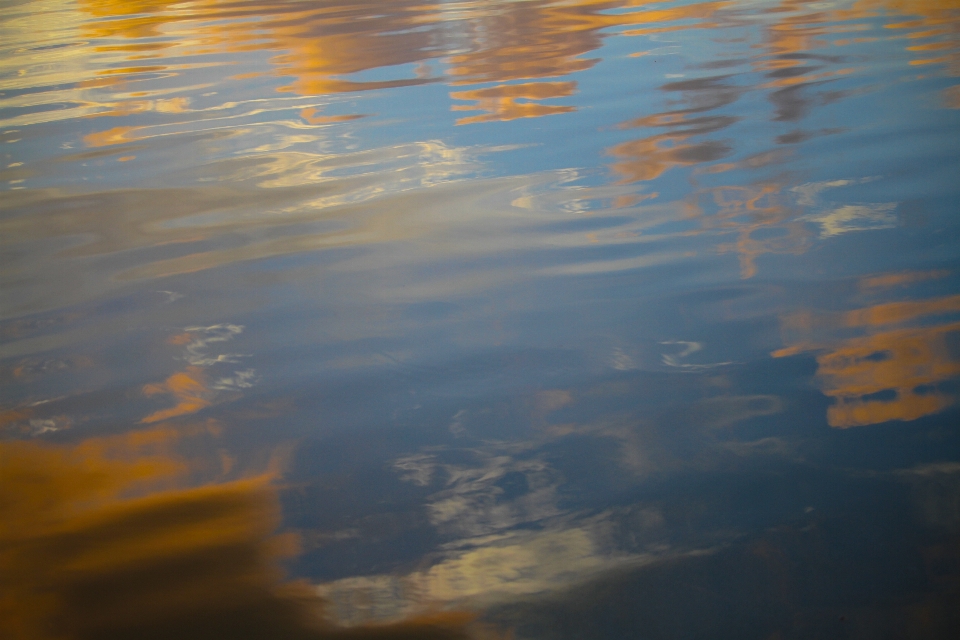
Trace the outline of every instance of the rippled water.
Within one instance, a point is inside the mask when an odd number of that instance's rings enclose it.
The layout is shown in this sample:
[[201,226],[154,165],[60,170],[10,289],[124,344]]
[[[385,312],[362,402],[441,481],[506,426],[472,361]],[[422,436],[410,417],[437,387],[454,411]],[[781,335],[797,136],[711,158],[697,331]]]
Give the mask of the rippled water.
[[3,507],[0,614],[13,638],[305,637],[298,603],[322,596],[329,618],[351,626],[428,615],[383,634],[457,628],[468,611],[483,624],[472,633],[533,638],[948,638],[960,628],[960,16],[958,0],[678,0],[271,1],[3,0],[0,6],[0,503]]

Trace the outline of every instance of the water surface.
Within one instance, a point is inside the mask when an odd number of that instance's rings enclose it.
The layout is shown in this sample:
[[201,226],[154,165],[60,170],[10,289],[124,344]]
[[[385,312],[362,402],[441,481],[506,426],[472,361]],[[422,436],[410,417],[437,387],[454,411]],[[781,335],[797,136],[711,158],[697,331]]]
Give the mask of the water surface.
[[[0,457],[8,519],[2,561],[19,573],[20,630],[54,620],[75,637],[125,637],[124,606],[201,632],[191,610],[240,611],[252,591],[294,579],[300,594],[318,594],[343,625],[387,622],[442,610],[474,612],[494,632],[525,638],[661,638],[950,637],[960,626],[960,179],[960,5],[954,0],[729,0],[229,1],[0,1]],[[296,637],[289,607],[269,601],[249,637]],[[210,561],[152,590],[159,574],[192,554]],[[74,569],[69,581],[51,568],[55,555]],[[132,605],[117,599],[134,584],[145,590]]]

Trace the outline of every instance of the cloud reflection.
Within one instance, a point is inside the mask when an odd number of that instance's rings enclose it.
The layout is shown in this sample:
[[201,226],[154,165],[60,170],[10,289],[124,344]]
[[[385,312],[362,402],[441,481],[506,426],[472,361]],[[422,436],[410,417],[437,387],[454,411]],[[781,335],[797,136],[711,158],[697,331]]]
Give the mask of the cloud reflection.
[[17,442],[0,443],[0,502],[4,515],[0,527],[0,628],[6,638],[69,638],[105,640],[113,638],[290,638],[315,639],[466,638],[467,614],[443,613],[379,627],[341,628],[325,619],[325,604],[303,583],[283,583],[279,561],[297,552],[294,538],[272,534],[279,522],[279,507],[271,475],[191,488],[177,488],[187,468],[170,451],[179,435],[169,430],[156,430],[62,446]]
[[[594,388],[572,390],[539,390],[516,407],[532,423],[529,440],[499,442],[473,435],[494,412],[502,420],[504,410],[458,411],[453,417],[458,445],[431,446],[393,461],[397,478],[424,490],[423,504],[432,524],[445,541],[431,554],[429,566],[397,573],[347,577],[321,584],[318,590],[346,620],[392,619],[428,602],[446,602],[469,608],[483,608],[577,588],[593,578],[636,569],[666,558],[702,553],[714,532],[698,540],[679,543],[671,534],[662,500],[621,501],[635,495],[645,479],[669,477],[679,469],[708,468],[730,455],[790,457],[791,445],[774,437],[755,442],[739,442],[728,435],[742,422],[781,413],[785,404],[775,395],[741,396],[711,393],[688,407],[666,410],[656,401],[642,404],[644,418],[618,407],[625,399],[658,392],[647,387],[675,383],[675,377],[632,373]],[[593,483],[612,482],[618,489],[613,496],[577,497]],[[683,375],[684,385],[698,386],[702,379]],[[584,421],[569,422],[569,411],[588,417]]]
[[217,391],[236,391],[253,386],[256,372],[252,369],[235,371],[230,375],[216,379],[211,378],[213,372],[210,368],[216,365],[237,363],[243,355],[230,353],[213,355],[208,352],[210,345],[229,341],[244,331],[242,326],[230,324],[220,324],[207,327],[190,327],[168,339],[169,344],[183,347],[184,359],[189,363],[186,368],[171,375],[164,382],[145,385],[141,390],[145,397],[172,396],[177,403],[172,407],[155,411],[142,419],[142,423],[149,424],[194,413],[210,406],[218,399]]
[[499,83],[491,87],[450,93],[453,99],[475,102],[469,105],[456,104],[451,108],[458,111],[479,110],[484,114],[458,119],[457,124],[510,120],[571,112],[575,106],[540,104],[541,100],[567,97],[576,92],[576,81],[555,82],[529,81],[566,76],[592,68],[600,60],[580,57],[601,47],[603,39],[618,27],[689,21],[700,27],[724,2],[710,2],[660,9],[661,0],[575,0],[571,2],[534,0],[526,2],[491,2],[489,8],[465,13],[461,36],[464,50],[449,56],[452,84]]
[[[817,377],[824,394],[836,400],[828,409],[827,420],[831,426],[841,428],[876,424],[892,420],[911,421],[943,410],[955,404],[957,396],[948,384],[960,375],[959,323],[947,320],[960,314],[960,296],[948,296],[926,300],[882,303],[841,313],[799,312],[782,318],[782,330],[787,347],[773,352],[774,357],[783,357],[807,351],[819,351]],[[865,277],[866,286],[874,288],[880,285],[894,286],[917,278],[915,273]],[[860,334],[850,337],[840,337],[849,332]]]
[[[449,80],[454,86],[475,85],[475,89],[451,91],[452,98],[473,103],[454,105],[454,110],[473,109],[484,113],[459,120],[462,124],[566,113],[576,106],[542,104],[542,100],[568,97],[577,90],[576,80],[556,80],[591,68],[600,60],[583,56],[601,48],[605,38],[614,34],[648,37],[666,33],[742,26],[761,14],[764,39],[762,50],[753,56],[753,66],[768,78],[769,98],[781,121],[800,119],[822,100],[812,92],[825,82],[851,72],[853,68],[832,68],[841,58],[813,53],[818,49],[859,44],[866,19],[887,15],[887,37],[903,40],[915,67],[944,67],[949,75],[957,75],[956,8],[951,0],[864,0],[827,7],[791,0],[741,7],[735,2],[698,2],[666,7],[660,0],[599,0],[462,3],[420,3],[410,0],[347,2],[335,0],[227,3],[205,0],[182,7],[160,0],[81,0],[75,10],[53,2],[48,13],[56,17],[58,42],[68,45],[71,70],[46,85],[78,83],[79,93],[69,91],[71,107],[62,113],[35,114],[42,119],[84,115],[117,116],[147,113],[177,114],[188,111],[198,89],[208,85],[185,86],[173,96],[133,90],[133,83],[182,75],[223,62],[210,59],[212,55],[272,52],[268,67],[236,74],[239,80],[268,74],[292,80],[279,90],[311,97],[415,85],[443,79],[431,76],[425,64],[445,57]],[[92,41],[97,65],[83,64],[87,48],[74,46],[81,39]],[[362,114],[334,114],[322,122],[340,122]],[[956,86],[945,90],[944,103],[952,105]],[[45,53],[30,50],[32,61],[41,62]],[[174,58],[192,63],[173,64]]]
[[[148,153],[172,153],[177,170],[160,178],[162,190],[147,189],[154,179],[137,173],[137,188],[79,192],[32,189],[10,199],[4,208],[45,213],[4,218],[0,230],[6,242],[46,240],[23,260],[43,273],[44,286],[65,289],[43,299],[75,299],[84,288],[62,261],[112,254],[111,284],[190,273],[268,257],[423,238],[436,224],[406,225],[412,219],[386,210],[415,210],[419,206],[381,199],[382,214],[359,222],[332,215],[334,208],[472,177],[480,167],[477,150],[429,138],[356,150],[336,147],[322,130],[348,123],[362,114],[326,112],[341,102],[287,101],[284,96],[226,99],[239,89],[227,80],[210,92],[211,56],[229,53],[240,66],[237,83],[272,74],[292,79],[285,89],[305,95],[331,95],[429,80],[407,66],[447,58],[447,79],[458,111],[475,107],[481,112],[461,119],[462,124],[571,112],[576,105],[543,103],[573,97],[580,88],[573,75],[598,63],[587,56],[613,34],[632,35],[640,48],[654,35],[703,29],[736,30],[755,23],[762,40],[741,58],[714,60],[682,71],[704,76],[670,80],[650,94],[665,97],[666,107],[646,108],[618,125],[620,131],[643,130],[640,137],[609,143],[610,171],[621,189],[611,208],[629,207],[644,198],[664,197],[652,189],[640,195],[630,183],[658,181],[671,171],[693,169],[695,179],[778,165],[790,156],[759,148],[742,157],[747,145],[736,133],[745,120],[739,105],[747,94],[766,96],[775,108],[770,118],[790,121],[855,89],[826,92],[821,87],[849,74],[842,57],[825,50],[856,44],[844,41],[881,13],[891,19],[882,35],[952,55],[956,16],[947,0],[912,3],[865,1],[833,9],[789,1],[762,4],[753,23],[750,8],[733,3],[705,2],[666,7],[658,2],[599,0],[433,4],[324,1],[227,4],[205,0],[183,8],[159,1],[128,3],[87,0],[76,11],[58,6],[57,43],[70,76],[47,76],[50,55],[32,47],[28,29],[21,37],[29,56],[9,63],[27,70],[10,87],[69,107],[19,114],[33,124],[82,115],[99,116],[80,137],[87,149],[56,158],[73,169],[110,158],[128,163]],[[791,187],[782,176],[746,180],[739,174],[735,185],[703,187],[707,193],[732,192],[749,182],[770,206],[745,193],[745,213],[702,218],[711,232],[737,234],[715,248],[737,253],[743,278],[755,276],[758,255],[803,252],[813,240],[786,198],[768,202]],[[891,202],[844,203],[802,219],[819,225],[823,239],[856,230],[891,228],[895,220]],[[703,248],[594,260],[592,264],[546,265],[545,274],[586,274],[640,268],[699,256]],[[48,174],[53,163],[45,169],[11,165],[11,176]],[[801,141],[805,133],[776,131],[769,140]],[[33,312],[32,301],[15,300],[3,307]],[[245,53],[272,52],[259,68]],[[121,259],[119,253],[136,247],[140,259]],[[191,157],[207,158],[200,166],[181,167]],[[703,203],[673,202],[690,213]],[[599,208],[587,198],[578,198],[584,210]],[[56,95],[34,90],[57,85]]]

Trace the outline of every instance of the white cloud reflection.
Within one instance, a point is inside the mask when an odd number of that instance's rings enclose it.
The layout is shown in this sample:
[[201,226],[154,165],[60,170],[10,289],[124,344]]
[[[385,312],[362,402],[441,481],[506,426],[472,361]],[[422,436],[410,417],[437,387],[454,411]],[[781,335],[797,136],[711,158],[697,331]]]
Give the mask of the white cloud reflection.
[[220,363],[235,363],[244,355],[227,353],[215,355],[208,355],[208,347],[212,344],[229,341],[242,332],[244,328],[242,325],[225,324],[218,324],[206,327],[189,327],[184,329],[185,333],[190,334],[191,341],[184,346],[185,358],[189,364],[196,366],[209,366]]
[[469,456],[472,463],[444,463],[442,453],[421,453],[401,458],[394,465],[402,480],[426,487],[439,479],[443,485],[441,489],[428,497],[426,505],[432,524],[444,533],[470,537],[495,534],[522,523],[536,522],[559,514],[556,491],[561,477],[544,460],[526,456],[533,445],[525,443],[499,443],[457,452]]
[[821,229],[820,236],[824,238],[832,237],[845,233],[856,231],[893,228],[897,225],[897,217],[894,212],[898,203],[878,203],[873,204],[845,205],[821,214],[808,216],[804,218],[820,225]]
[[[830,206],[827,210],[802,216],[801,220],[815,223],[820,226],[820,238],[834,237],[848,232],[891,228],[896,226],[898,221],[894,212],[899,202],[887,202],[885,203],[857,203]],[[810,208],[819,207],[821,198],[820,194],[825,190],[877,181],[880,176],[872,176],[858,179],[843,179],[807,183],[791,188],[797,195],[797,204]]]
[[348,578],[317,585],[317,593],[329,601],[338,619],[349,624],[381,619],[395,619],[440,605],[452,604],[463,607],[478,608],[506,598],[538,594],[574,584],[606,571],[640,565],[661,557],[663,553],[624,553],[608,547],[606,539],[607,518],[600,517],[576,526],[558,526],[541,531],[517,531],[502,535],[464,542],[464,548],[448,552],[441,560],[429,568],[401,575],[387,574]]

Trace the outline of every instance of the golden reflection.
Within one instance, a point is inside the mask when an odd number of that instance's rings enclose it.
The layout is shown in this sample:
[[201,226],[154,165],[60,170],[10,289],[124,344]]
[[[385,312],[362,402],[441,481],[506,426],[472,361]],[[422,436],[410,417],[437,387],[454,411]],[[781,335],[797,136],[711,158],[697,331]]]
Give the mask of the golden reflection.
[[[607,34],[650,36],[661,32],[719,27],[737,22],[737,2],[701,2],[663,8],[664,0],[531,0],[523,2],[422,3],[412,0],[348,2],[344,0],[227,3],[216,0],[199,0],[186,5],[168,0],[80,0],[77,6],[85,20],[70,22],[79,37],[89,40],[107,66],[98,70],[78,69],[73,80],[79,88],[109,87],[119,90],[128,79],[150,72],[177,74],[182,67],[168,64],[143,65],[139,61],[164,56],[169,59],[215,53],[276,52],[269,60],[274,75],[293,79],[280,89],[305,96],[412,85],[434,81],[423,61],[446,57],[452,85],[494,85],[453,91],[454,110],[478,110],[482,114],[459,119],[459,125],[570,112],[575,106],[540,104],[543,100],[569,97],[576,92],[576,80],[541,82],[587,70],[600,60],[583,56],[600,48]],[[808,106],[799,94],[803,87],[856,70],[852,68],[825,70],[812,52],[829,45],[844,46],[865,40],[857,37],[834,37],[867,29],[861,20],[883,15],[893,19],[884,26],[916,56],[910,63],[919,67],[942,64],[952,76],[960,73],[959,17],[957,0],[860,0],[838,8],[814,7],[804,0],[786,0],[761,10],[773,20],[765,24],[763,51],[752,59],[755,69],[766,72],[780,119],[793,119]],[[76,96],[84,115],[121,115],[146,111],[179,112],[186,98],[140,99],[130,92],[129,98],[103,103]],[[385,77],[356,79],[348,76],[379,69],[390,70]],[[947,106],[957,105],[955,86],[942,95]],[[414,71],[402,67],[419,64]]]
[[212,392],[206,383],[206,376],[204,370],[197,366],[189,366],[186,370],[172,375],[162,384],[150,384],[143,387],[143,392],[147,397],[162,394],[170,394],[176,399],[177,403],[173,408],[156,411],[141,420],[147,424],[164,420],[174,417],[190,414],[210,406]]
[[[830,426],[842,428],[875,424],[891,420],[910,421],[942,410],[956,403],[956,394],[942,386],[960,376],[960,354],[959,350],[960,322],[950,322],[918,327],[902,326],[921,322],[925,319],[956,315],[960,310],[960,296],[948,296],[929,300],[885,303],[841,313],[796,313],[783,318],[782,327],[786,347],[772,353],[775,358],[807,351],[819,351],[817,377],[824,394],[836,400],[828,409],[827,420]],[[893,286],[919,278],[920,274],[909,272],[864,278],[860,287]],[[834,337],[852,332],[863,334],[847,338]]]
[[142,138],[136,133],[144,127],[120,126],[108,130],[91,133],[84,136],[83,141],[87,147],[95,148],[129,143]]
[[518,91],[504,82],[560,77],[588,69],[598,61],[580,56],[601,47],[604,29],[622,26],[651,25],[692,19],[705,20],[730,2],[707,2],[666,9],[647,9],[666,0],[598,0],[465,3],[456,7],[407,0],[351,2],[333,0],[305,3],[286,2],[226,5],[215,0],[202,0],[174,11],[169,0],[141,0],[132,4],[115,0],[81,0],[80,7],[95,19],[84,24],[84,35],[89,38],[135,40],[165,36],[169,39],[149,43],[125,42],[104,46],[99,50],[127,52],[132,60],[151,56],[155,50],[178,46],[193,52],[268,50],[282,51],[271,60],[277,75],[294,77],[290,85],[283,88],[305,96],[420,84],[431,80],[420,73],[396,79],[359,81],[343,79],[350,74],[423,61],[442,56],[434,41],[448,23],[456,25],[457,40],[466,43],[465,50],[448,57],[454,85],[499,82],[497,86],[450,94],[456,100],[476,101],[471,105],[455,105],[456,110],[482,110],[485,115],[460,119],[459,124],[563,113],[574,107],[515,102],[518,97],[535,101],[572,95],[576,85],[558,90],[551,82]]
[[[734,103],[745,90],[721,75],[667,83],[658,88],[662,91],[679,93],[681,101],[689,106],[640,117],[622,124],[620,128],[661,128],[666,132],[618,144],[608,149],[607,153],[618,159],[610,167],[619,177],[621,182],[653,181],[672,167],[712,163],[730,154],[733,150],[726,141],[710,140],[694,141],[690,138],[718,132],[736,123],[740,117],[707,113]],[[766,88],[801,84],[811,80],[781,69],[803,65],[804,61],[791,55],[811,48],[814,44],[807,35],[796,36],[789,21],[809,21],[810,15],[803,13],[798,16],[789,17],[768,27],[768,41],[764,46],[765,53],[754,57],[754,66],[772,76],[788,76],[761,87]],[[796,102],[795,89],[789,94],[773,94],[771,98],[783,117],[785,100]],[[717,173],[736,168],[736,163],[715,164],[704,172]],[[644,35],[660,32],[661,28],[652,27],[628,31],[627,34]],[[707,26],[685,24],[668,28],[672,30]],[[723,7],[709,4],[710,12]],[[695,5],[707,10],[708,5]]]
[[[815,12],[784,20],[769,31],[772,50],[784,53],[800,54],[825,45],[829,35],[861,30],[865,25],[854,21],[879,16],[890,19],[907,18],[907,20],[887,22],[884,27],[892,32],[892,37],[906,39],[905,48],[916,56],[910,61],[911,66],[943,65],[952,77],[960,74],[960,2],[956,0],[856,0],[850,6]],[[835,46],[845,46],[873,40],[853,37],[833,39],[830,43]],[[806,3],[801,0],[785,0],[782,5],[786,11],[803,10]],[[957,90],[955,86],[944,91],[944,104],[954,108],[951,98]],[[781,65],[799,67],[802,63],[799,59],[778,61]],[[931,42],[914,42],[932,38],[938,39]],[[785,75],[793,75],[788,69]]]
[[[880,11],[895,15],[916,15],[918,20],[885,25],[888,29],[908,29],[907,38],[927,38],[960,33],[960,4],[955,0],[933,0],[915,3],[904,0],[861,0],[848,9],[821,10],[811,8],[806,0],[785,0],[765,13],[781,16],[764,27],[765,37],[761,53],[753,57],[753,67],[771,79],[757,88],[772,90],[768,97],[776,109],[775,120],[789,121],[801,119],[815,102],[801,93],[804,89],[827,80],[857,72],[854,66],[822,71],[823,64],[837,62],[828,56],[818,56],[814,51],[832,44],[840,47],[857,39],[828,42],[823,36],[862,29],[865,25],[850,22],[875,15]],[[664,91],[680,91],[691,107],[642,117],[621,125],[625,128],[669,128],[667,132],[615,145],[606,151],[618,160],[610,167],[622,182],[652,181],[672,167],[711,163],[729,154],[732,150],[724,141],[691,141],[691,137],[715,132],[736,122],[738,118],[719,116],[706,117],[701,114],[733,102],[744,89],[725,85],[722,77],[670,83],[659,88]],[[915,60],[910,64],[946,63],[951,74],[960,74],[957,55],[960,39],[954,38],[906,48],[910,50],[952,51],[934,59]],[[657,14],[665,23],[683,17],[710,17],[725,5],[719,3],[703,3],[682,9],[693,13],[679,17],[668,11],[649,11],[651,22]],[[709,22],[626,30],[625,35],[644,35],[666,30],[702,28]],[[944,104],[954,107],[957,102],[957,87],[945,90]],[[802,131],[778,138],[779,143],[804,138]],[[716,164],[705,172],[714,173],[728,170],[736,166]]]
[[730,152],[730,147],[724,143],[710,142],[691,144],[679,144],[688,136],[667,134],[618,144],[609,150],[609,154],[622,159],[611,166],[614,172],[622,177],[621,182],[649,181],[658,177],[673,166],[688,166],[721,158]]
[[459,125],[499,120],[503,121],[570,112],[575,110],[573,106],[547,105],[530,102],[517,102],[518,99],[529,100],[538,100],[568,96],[574,93],[576,82],[538,82],[512,85],[500,85],[493,87],[468,91],[452,92],[449,96],[459,100],[476,101],[476,105],[452,105],[453,110],[473,111],[479,109],[485,111],[485,114],[458,119],[455,123]]
[[[604,29],[694,19],[703,21],[729,2],[698,3],[664,10],[648,9],[648,5],[659,5],[665,0],[576,0],[565,2],[535,0],[528,2],[498,3],[497,9],[476,12],[467,23],[468,50],[449,57],[453,85],[499,83],[492,87],[450,93],[452,98],[473,103],[453,105],[452,109],[459,111],[480,110],[484,114],[459,119],[456,124],[465,124],[541,116],[574,111],[574,106],[544,105],[535,101],[570,96],[576,92],[577,82],[528,82],[520,84],[506,84],[516,81],[562,77],[591,68],[600,60],[580,57],[602,46]],[[518,97],[531,102],[517,103]],[[706,22],[698,22],[698,26],[708,26]]]
[[886,303],[880,304],[870,307],[847,312],[841,316],[843,325],[849,327],[860,327],[881,326],[910,321],[926,316],[943,314],[960,311],[960,295],[954,295],[930,300]]
[[188,467],[172,453],[180,433],[157,429],[114,437],[90,439],[69,447],[27,442],[0,442],[0,602],[0,636],[14,640],[157,638],[283,638],[288,639],[465,638],[469,614],[447,612],[377,627],[338,628],[323,616],[325,604],[306,583],[283,583],[279,562],[297,551],[295,538],[273,534],[279,523],[279,506],[271,474],[188,489],[180,487]]
[[[611,146],[606,152],[616,159],[609,167],[621,184],[656,180],[671,168],[699,166],[694,174],[716,174],[739,168],[750,169],[778,162],[788,157],[785,152],[770,151],[736,162],[717,162],[734,151],[729,141],[707,138],[739,121],[738,117],[715,112],[739,99],[746,89],[723,75],[670,82],[658,88],[679,98],[669,100],[672,109],[622,122],[621,129],[661,129],[652,135]],[[940,1],[921,6],[892,3],[855,3],[851,9],[815,10],[800,0],[785,0],[764,11],[775,18],[763,26],[765,37],[759,53],[752,57],[752,65],[770,79],[758,88],[770,90],[768,97],[775,110],[773,120],[789,121],[801,119],[820,98],[803,95],[806,89],[830,79],[856,72],[856,68],[823,69],[839,60],[814,53],[816,49],[830,46],[823,36],[866,27],[851,21],[876,15],[878,11],[912,13],[928,16],[918,22],[888,24],[890,28],[918,28],[932,22],[958,24],[958,14]],[[699,200],[706,192],[713,196],[716,214],[707,214],[699,201],[690,206],[691,217],[699,218],[703,229],[729,230],[736,233],[735,241],[718,246],[719,251],[737,252],[743,279],[756,275],[756,258],[765,253],[802,253],[811,243],[811,234],[805,222],[820,222],[824,237],[858,229],[890,227],[897,221],[892,212],[895,203],[842,207],[829,214],[798,221],[799,203],[783,195],[786,184],[770,183],[757,185],[716,187],[695,196]],[[814,134],[799,131],[776,138],[783,145],[810,136],[840,131],[833,129]],[[920,37],[943,35],[928,30],[914,34]],[[644,34],[655,32],[638,28],[624,33]],[[704,25],[693,23],[677,26],[688,29]],[[936,49],[947,47],[943,42]]]
[[888,274],[883,274],[875,276],[868,276],[860,279],[858,283],[861,289],[868,290],[903,286],[932,279],[944,278],[950,274],[948,270],[919,271],[910,271]]
[[[457,120],[460,125],[572,112],[576,106],[543,102],[573,97],[579,88],[569,74],[588,69],[598,61],[583,56],[600,47],[607,33],[650,35],[664,29],[722,28],[741,19],[736,2],[703,2],[668,8],[653,0],[593,0],[419,4],[408,0],[386,3],[324,0],[314,2],[232,3],[204,0],[184,5],[162,0],[82,0],[78,5],[88,18],[70,26],[116,53],[96,59],[102,70],[77,73],[77,94],[88,98],[99,88],[119,89],[139,73],[180,73],[173,66],[143,59],[150,51],[116,52],[117,43],[140,45],[145,32],[186,59],[199,53],[273,51],[264,71],[236,74],[235,79],[271,73],[291,78],[288,90],[306,94],[332,93],[430,80],[426,66],[408,70],[404,65],[447,56],[456,111],[480,111]],[[203,181],[221,183],[263,176],[237,190],[196,188],[165,192],[163,211],[139,197],[160,201],[153,192],[113,192],[91,207],[79,197],[79,211],[59,212],[60,193],[36,191],[26,198],[57,200],[57,205],[41,223],[29,216],[3,221],[4,235],[48,238],[54,234],[91,239],[62,250],[58,257],[104,254],[119,248],[154,246],[157,242],[201,245],[238,228],[278,229],[288,223],[313,223],[337,206],[399,190],[382,176],[344,177],[337,169],[357,173],[367,160],[350,167],[331,167],[330,155],[283,154],[253,157],[263,146],[247,150],[243,172],[221,170],[241,163],[205,164]],[[886,31],[918,54],[955,55],[957,1],[862,0],[839,8],[817,7],[795,0],[767,4],[760,24],[764,40],[751,55],[750,64],[767,75],[766,87],[779,120],[796,120],[821,99],[801,96],[805,88],[851,69],[823,69],[838,61],[817,51],[869,27],[862,19],[887,15]],[[621,128],[649,130],[642,137],[610,146],[611,170],[621,184],[654,180],[673,168],[696,167],[697,174],[758,166],[760,155],[737,162],[723,160],[735,151],[734,139],[713,137],[739,121],[724,109],[752,87],[723,75],[663,84],[671,108],[623,122]],[[361,224],[360,232],[311,231],[279,237],[258,236],[257,244],[182,252],[161,262],[133,265],[120,279],[185,273],[264,256],[415,237],[427,224],[414,231],[384,215],[390,233],[378,233]],[[727,208],[709,224],[736,232],[738,238],[720,249],[739,253],[744,278],[756,273],[756,258],[766,252],[801,251],[807,242],[803,226],[789,221],[787,206],[768,193],[759,201],[745,194],[743,204]],[[162,96],[130,92],[122,99],[83,102],[86,115],[133,117],[82,137],[84,145],[102,154],[155,134],[157,124],[143,125],[137,117],[147,113],[178,115],[192,110],[200,85]],[[325,115],[318,106],[296,105],[295,125],[323,125],[358,118],[359,114]],[[333,196],[306,201],[307,191],[259,195],[262,186],[308,186],[328,177]],[[244,211],[228,224],[225,216],[202,216],[208,210],[226,211],[238,207]],[[456,167],[422,179],[421,186],[458,173]],[[242,128],[217,125],[216,136],[242,135]],[[132,149],[116,149],[119,162],[135,159]],[[277,215],[268,222],[248,212],[256,208]],[[943,95],[947,105],[958,103],[956,86]],[[778,142],[804,139],[805,131],[777,137]],[[60,156],[64,162],[86,161],[95,155]],[[217,223],[200,228],[188,222],[194,217]],[[850,208],[845,213],[856,218],[866,210]],[[61,118],[60,111],[50,110],[42,118]],[[747,190],[781,189],[767,183]],[[429,165],[420,157],[405,167]],[[379,69],[375,77],[350,77]],[[874,211],[892,221],[892,211]],[[630,205],[630,194],[617,201]]]
[[[908,45],[907,50],[917,52],[918,57],[911,61],[912,65],[945,64],[951,75],[960,75],[960,42],[956,39],[960,32],[960,2],[956,0],[858,0],[850,10],[851,14],[868,15],[872,12],[882,11],[891,16],[900,16],[914,18],[906,21],[885,24],[885,28],[901,32],[908,40],[915,40],[943,36],[951,36],[949,40]],[[941,52],[928,57],[927,51]]]
[[720,252],[731,251],[738,254],[742,279],[753,277],[757,272],[756,261],[759,256],[768,253],[801,253],[809,246],[811,233],[803,223],[794,219],[794,209],[780,197],[781,186],[777,184],[762,184],[757,186],[743,187],[723,187],[712,190],[715,204],[719,206],[719,211],[705,220],[707,225],[716,228],[733,230],[737,234],[734,242],[717,246]]
[[[328,1],[322,2],[227,5],[211,0],[192,4],[187,12],[173,10],[167,0],[142,0],[133,4],[111,0],[82,0],[80,7],[95,18],[83,24],[87,37],[136,39],[173,34],[191,52],[266,50],[282,52],[270,59],[276,74],[294,78],[284,89],[306,96],[419,84],[430,80],[419,72],[394,79],[350,80],[347,75],[424,61],[442,55],[431,40],[444,24],[453,24],[466,49],[448,57],[453,85],[492,83],[496,85],[451,92],[454,111],[481,111],[479,115],[458,118],[458,125],[569,113],[577,108],[571,105],[543,104],[544,100],[569,97],[577,92],[576,80],[542,82],[591,68],[598,60],[581,57],[601,46],[605,29],[628,26],[623,35],[649,35],[663,31],[713,27],[736,3],[706,2],[662,9],[660,0],[580,0],[566,3],[547,0],[458,6],[457,10],[407,0],[389,3]],[[940,39],[907,46],[908,50],[938,54],[913,60],[912,65],[944,63],[953,75],[960,67],[957,40],[958,23],[956,0],[862,0],[847,8],[815,11],[799,0],[784,0],[767,14],[781,16],[765,27],[764,53],[754,57],[754,67],[770,77],[766,84],[780,120],[797,120],[811,107],[811,99],[801,96],[805,87],[857,70],[853,68],[822,70],[814,49],[853,43],[857,38],[825,40],[824,36],[862,28],[855,20],[882,14],[917,18],[885,25],[912,40]],[[614,145],[608,152],[619,159],[611,168],[625,181],[653,180],[669,168],[715,161],[731,152],[727,144],[716,141],[691,142],[688,137],[706,132],[692,128]],[[97,115],[124,115],[149,111],[176,113],[188,108],[186,97],[152,100],[124,100],[100,105]],[[90,147],[129,141],[131,130],[119,128],[86,137]],[[165,65],[108,70],[114,79],[101,76],[93,82],[117,84],[125,75],[167,70]],[[323,124],[355,118],[360,114],[316,117],[313,112],[303,117],[310,124]],[[945,106],[958,105],[955,86],[942,94]],[[131,59],[143,57],[142,49],[135,47]],[[682,112],[667,112],[683,121]]]
[[[293,83],[285,89],[304,95],[313,95],[419,84],[430,80],[416,77],[376,81],[344,81],[343,76],[372,69],[417,62],[438,55],[431,46],[431,32],[417,27],[436,22],[437,5],[409,0],[394,0],[390,2],[329,0],[313,2],[257,2],[230,4],[214,0],[202,0],[186,6],[166,0],[142,0],[134,3],[118,0],[81,0],[80,7],[96,19],[85,22],[85,35],[93,39],[124,38],[132,40],[163,35],[176,38],[178,42],[160,42],[146,50],[176,46],[185,48],[192,53],[225,50],[235,52],[270,50],[281,52],[271,59],[277,75],[294,77]],[[111,50],[130,52],[133,58],[144,57],[144,50],[137,42],[111,46]]]
[[[80,0],[79,7],[92,16],[105,19],[85,23],[84,32],[88,37],[103,38],[117,37],[134,38],[152,37],[160,35],[159,28],[177,18],[165,13],[172,5],[179,4],[176,0]],[[211,7],[218,4],[215,0],[198,3],[202,6]],[[140,47],[126,50],[141,51]]]
[[735,236],[732,242],[720,243],[717,247],[718,252],[732,252],[738,254],[741,278],[750,278],[757,274],[756,260],[763,254],[801,253],[811,244],[812,232],[796,215],[796,208],[791,198],[784,196],[783,185],[776,183],[762,183],[756,185],[719,187],[698,192],[687,204],[687,216],[700,224],[700,231],[710,230]]
[[947,340],[950,335],[956,336],[960,330],[960,322],[931,328],[898,330],[846,341],[843,345],[817,358],[819,375],[826,395],[837,399],[836,403],[828,408],[827,422],[834,427],[847,427],[874,424],[891,420],[913,420],[944,409],[955,402],[955,396],[936,389],[935,384],[960,376],[960,360],[948,349]]
[[503,82],[523,79],[556,77],[587,69],[597,63],[597,59],[584,60],[578,56],[601,47],[603,36],[601,29],[623,26],[656,24],[681,20],[705,20],[730,2],[704,2],[659,10],[646,7],[661,4],[666,0],[574,0],[567,2],[536,0],[522,3],[503,3],[498,10],[481,13],[470,23],[470,51],[450,57],[455,84],[484,82]]
[[659,87],[663,91],[678,93],[687,107],[640,117],[622,124],[620,128],[660,128],[668,131],[645,138],[621,143],[610,148],[607,153],[619,159],[611,167],[622,183],[653,180],[673,166],[687,166],[715,161],[729,154],[732,147],[721,141],[688,142],[691,137],[709,134],[725,129],[738,121],[738,117],[727,115],[708,115],[704,113],[736,102],[743,90],[727,82],[724,77],[718,77],[672,82]]

